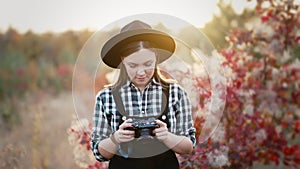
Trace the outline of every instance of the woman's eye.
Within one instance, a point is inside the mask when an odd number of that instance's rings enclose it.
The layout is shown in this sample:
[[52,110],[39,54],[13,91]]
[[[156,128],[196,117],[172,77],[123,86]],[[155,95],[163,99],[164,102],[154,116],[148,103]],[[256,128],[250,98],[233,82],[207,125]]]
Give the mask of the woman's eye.
[[150,67],[148,66],[152,66],[152,63],[146,63],[145,66]]
[[136,65],[134,65],[130,64],[129,67],[132,68],[136,68]]

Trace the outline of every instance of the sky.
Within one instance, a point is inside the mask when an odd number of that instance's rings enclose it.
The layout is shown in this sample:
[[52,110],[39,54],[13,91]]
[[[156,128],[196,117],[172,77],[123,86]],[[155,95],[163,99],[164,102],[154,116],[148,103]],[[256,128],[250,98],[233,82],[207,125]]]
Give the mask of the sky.
[[[145,13],[156,13],[165,14],[177,17],[197,27],[203,27],[205,23],[212,19],[213,13],[218,13],[218,9],[216,5],[218,0],[0,0],[0,31],[6,31],[10,26],[21,32],[25,32],[31,30],[40,33],[49,31],[56,32],[64,31],[69,29],[76,30],[85,29],[98,30],[115,21],[124,17]],[[231,0],[235,8],[241,11],[242,7],[252,5],[243,0]]]

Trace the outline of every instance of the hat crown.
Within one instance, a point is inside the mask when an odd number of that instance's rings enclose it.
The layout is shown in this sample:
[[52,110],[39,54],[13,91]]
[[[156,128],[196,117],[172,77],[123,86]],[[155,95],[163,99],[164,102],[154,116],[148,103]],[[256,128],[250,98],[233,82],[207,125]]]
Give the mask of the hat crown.
[[123,27],[120,32],[124,32],[133,30],[146,29],[152,29],[151,26],[141,21],[137,20],[136,20],[134,21],[133,21]]

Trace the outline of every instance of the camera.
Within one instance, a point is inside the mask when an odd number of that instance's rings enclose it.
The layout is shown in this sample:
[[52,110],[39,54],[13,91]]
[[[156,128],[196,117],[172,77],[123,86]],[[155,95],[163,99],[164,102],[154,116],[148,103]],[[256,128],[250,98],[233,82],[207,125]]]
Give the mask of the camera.
[[131,123],[132,125],[133,126],[125,129],[135,131],[135,138],[139,139],[137,140],[148,139],[152,139],[155,134],[153,134],[153,130],[156,128],[160,128],[159,127],[158,123],[157,125],[155,119],[151,118],[152,119],[135,120],[134,119]]

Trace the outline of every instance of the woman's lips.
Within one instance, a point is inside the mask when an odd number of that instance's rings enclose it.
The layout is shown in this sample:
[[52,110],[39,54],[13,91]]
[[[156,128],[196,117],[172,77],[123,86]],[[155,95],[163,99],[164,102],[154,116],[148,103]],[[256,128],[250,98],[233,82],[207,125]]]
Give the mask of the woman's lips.
[[140,77],[136,79],[139,81],[143,81],[147,78],[145,77]]

